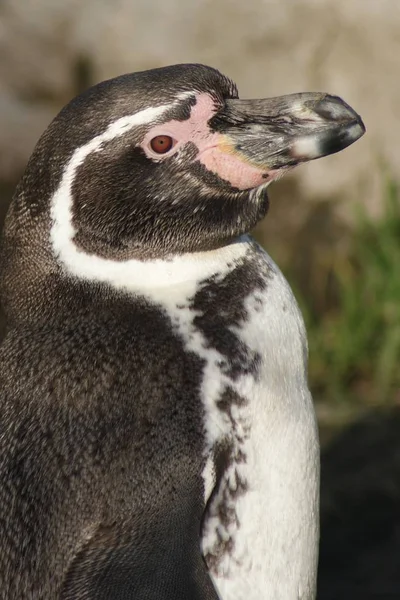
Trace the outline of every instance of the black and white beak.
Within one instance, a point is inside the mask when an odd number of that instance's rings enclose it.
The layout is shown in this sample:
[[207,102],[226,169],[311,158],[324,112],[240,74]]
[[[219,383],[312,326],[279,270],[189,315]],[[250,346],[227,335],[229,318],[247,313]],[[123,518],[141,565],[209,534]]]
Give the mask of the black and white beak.
[[351,107],[338,97],[320,93],[300,93],[267,99],[255,100],[230,99],[226,101],[225,107],[212,118],[209,124],[211,129],[220,134],[219,146],[220,150],[234,155],[249,165],[269,173],[292,167],[300,163],[315,159],[338,152],[350,145],[361,137],[366,129],[360,117]]

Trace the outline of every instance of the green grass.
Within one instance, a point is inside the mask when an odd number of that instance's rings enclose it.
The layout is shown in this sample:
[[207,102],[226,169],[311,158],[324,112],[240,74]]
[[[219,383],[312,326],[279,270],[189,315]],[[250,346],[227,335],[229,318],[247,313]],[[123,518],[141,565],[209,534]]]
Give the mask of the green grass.
[[360,206],[357,210],[356,222],[346,255],[339,252],[331,261],[329,277],[323,276],[335,291],[329,304],[318,311],[313,307],[312,300],[300,292],[302,285],[294,273],[287,272],[288,278],[295,291],[305,317],[309,337],[310,359],[309,368],[310,384],[316,400],[340,410],[340,404],[356,408],[375,406],[390,406],[400,402],[400,196],[398,186],[389,179],[386,184],[384,208],[380,219],[372,220]]

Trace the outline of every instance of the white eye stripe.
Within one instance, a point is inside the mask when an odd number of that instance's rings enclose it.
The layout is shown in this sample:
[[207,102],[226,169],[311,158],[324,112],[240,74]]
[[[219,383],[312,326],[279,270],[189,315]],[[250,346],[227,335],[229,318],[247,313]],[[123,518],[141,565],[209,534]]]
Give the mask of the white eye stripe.
[[159,106],[145,109],[134,114],[123,117],[112,123],[108,127],[103,133],[95,137],[89,142],[75,151],[64,172],[63,180],[67,172],[75,171],[76,169],[90,153],[100,151],[104,143],[112,140],[124,134],[135,127],[153,122],[159,118],[170,109],[174,107],[181,101],[194,96],[192,92],[184,92],[178,95],[177,100],[169,104]]

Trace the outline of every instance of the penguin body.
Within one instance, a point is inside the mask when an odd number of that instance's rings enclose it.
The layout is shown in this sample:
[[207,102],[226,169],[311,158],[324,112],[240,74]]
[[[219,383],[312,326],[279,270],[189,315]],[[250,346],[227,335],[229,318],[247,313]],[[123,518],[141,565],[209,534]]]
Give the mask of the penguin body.
[[[343,148],[362,134],[362,121],[342,102],[318,96],[318,116],[299,125],[280,154],[274,148],[277,127],[286,132],[285,111],[299,113],[300,99],[310,112],[310,98],[273,99],[270,117],[263,101],[239,101],[234,84],[212,69],[198,65],[183,65],[121,77],[93,88],[64,108],[40,140],[15,195],[3,233],[1,294],[9,325],[0,349],[1,407],[0,466],[0,598],[55,599],[213,599],[236,600],[314,598],[317,565],[319,458],[317,429],[307,382],[307,347],[303,321],[288,285],[273,261],[246,233],[267,211],[266,185],[287,166]],[[326,124],[327,103],[332,123]]]

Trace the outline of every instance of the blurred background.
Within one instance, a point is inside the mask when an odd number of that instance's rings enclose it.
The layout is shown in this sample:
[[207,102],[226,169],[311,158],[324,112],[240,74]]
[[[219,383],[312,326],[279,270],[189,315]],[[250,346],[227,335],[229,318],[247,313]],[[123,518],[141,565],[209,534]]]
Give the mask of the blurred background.
[[319,419],[322,445],[322,528],[318,599],[323,600],[400,598],[400,197],[397,184],[400,179],[400,0],[156,0],[0,0],[0,221],[38,137],[67,100],[92,84],[118,74],[181,62],[200,62],[214,66],[236,81],[241,97],[262,97],[302,91],[326,91],[342,97],[363,116],[368,134],[344,152],[303,166],[270,189],[271,211],[254,233],[285,272],[301,305],[309,332],[310,354],[310,380]]

